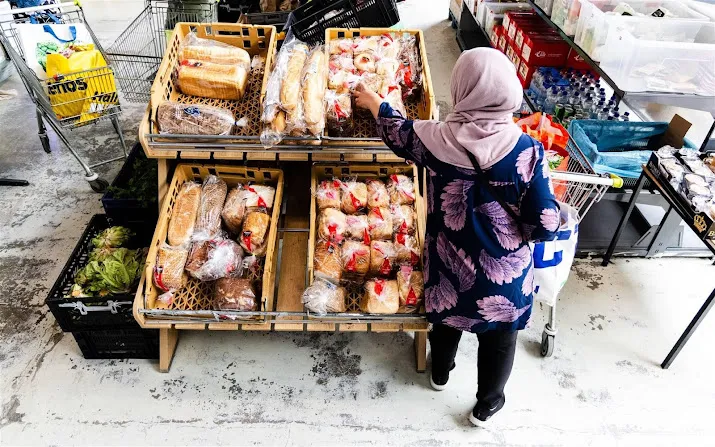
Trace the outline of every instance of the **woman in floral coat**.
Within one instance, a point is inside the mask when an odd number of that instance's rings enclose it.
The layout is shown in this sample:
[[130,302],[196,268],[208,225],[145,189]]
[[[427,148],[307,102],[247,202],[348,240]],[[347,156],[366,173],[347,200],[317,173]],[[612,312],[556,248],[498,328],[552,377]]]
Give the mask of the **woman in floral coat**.
[[[528,241],[552,240],[560,224],[559,207],[552,192],[544,150],[538,142],[522,133],[511,118],[521,105],[523,92],[512,64],[503,54],[493,49],[480,48],[464,52],[454,67],[450,88],[455,109],[444,122],[407,120],[375,94],[359,86],[355,94],[357,105],[371,110],[377,121],[379,133],[386,144],[398,155],[428,169],[427,189],[428,211],[424,257],[425,299],[428,318],[433,325],[430,340],[432,356],[431,386],[439,391],[446,387],[463,330],[477,334],[479,343],[477,402],[469,418],[475,425],[481,425],[505,405],[504,388],[512,369],[518,330],[526,328],[532,311],[534,282],[532,256]],[[492,187],[488,189],[479,179],[467,151],[473,155]],[[493,194],[499,195],[515,213],[508,213]],[[516,223],[511,214],[520,217]]]

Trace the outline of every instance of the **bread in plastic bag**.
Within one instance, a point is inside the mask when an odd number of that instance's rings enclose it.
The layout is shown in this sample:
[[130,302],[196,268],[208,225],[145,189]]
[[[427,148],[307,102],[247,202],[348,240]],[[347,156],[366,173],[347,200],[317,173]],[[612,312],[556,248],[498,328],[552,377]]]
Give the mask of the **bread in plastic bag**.
[[375,67],[375,71],[377,74],[385,76],[386,78],[394,80],[396,78],[399,66],[399,63],[397,59],[389,59],[385,58],[377,61]]
[[290,54],[285,68],[280,91],[280,102],[281,106],[285,111],[290,112],[296,109],[301,101],[301,94],[302,88],[301,84],[303,68],[308,57],[309,51],[309,47],[301,42],[297,42],[288,50]]
[[341,205],[340,186],[340,180],[324,180],[319,183],[315,193],[316,201],[319,211],[328,208],[332,208],[339,209]]
[[398,285],[396,280],[374,279],[366,282],[365,287],[365,292],[360,303],[360,308],[364,313],[375,314],[394,314],[398,312],[400,302]]
[[421,60],[417,42],[415,36],[408,36],[401,39],[401,48],[399,58],[400,62],[400,66],[398,70],[398,77],[402,90],[403,98],[415,98],[421,93],[423,84]]
[[188,273],[193,277],[201,281],[213,281],[217,279],[229,276],[234,276],[240,269],[243,258],[243,251],[239,245],[230,239],[220,237],[205,241],[195,242],[192,246],[185,268]]
[[329,241],[321,240],[316,245],[314,255],[314,261],[313,265],[314,271],[314,275],[337,283],[342,279],[342,268],[341,247],[336,243]]
[[368,214],[368,227],[371,240],[392,240],[393,232],[393,221],[392,214],[389,208],[371,208]]
[[368,198],[367,205],[371,208],[375,208],[388,207],[390,203],[390,199],[385,184],[381,181],[377,179],[368,179],[366,182],[368,193]]
[[329,51],[330,55],[336,55],[345,54],[352,55],[353,51],[353,39],[345,38],[340,38],[329,41]]
[[240,244],[247,252],[260,257],[265,256],[267,249],[268,232],[270,225],[270,216],[264,209],[249,212],[244,219],[243,227],[240,238]]
[[397,263],[407,265],[415,266],[419,265],[420,259],[420,248],[417,239],[413,236],[403,233],[396,233],[394,240],[394,246],[396,253],[396,257]]
[[225,100],[240,100],[244,96],[248,80],[249,69],[243,65],[227,65],[195,60],[182,60],[178,69],[177,84],[182,93],[186,95]]
[[208,175],[204,180],[201,192],[201,199],[196,219],[196,223],[192,240],[205,240],[213,238],[221,229],[221,215],[226,197],[227,193],[227,185],[224,180],[214,175]]
[[422,272],[416,271],[410,266],[402,266],[398,271],[396,276],[399,293],[400,303],[399,313],[410,313],[417,312],[421,306],[424,296],[424,281]]
[[278,4],[278,0],[260,0],[259,5],[261,12],[265,13],[272,12],[276,12],[277,10]]
[[346,310],[346,290],[331,282],[317,277],[312,284],[304,292],[302,296],[302,301],[306,309],[319,315],[324,315],[328,313],[344,313]]
[[370,247],[371,251],[370,258],[370,274],[388,277],[389,276],[396,264],[396,251],[394,245],[391,241],[380,241],[376,240],[371,242]]
[[255,290],[250,279],[235,277],[224,277],[217,280],[214,284],[213,306],[218,310],[251,312],[258,310],[258,304]]
[[390,59],[394,60],[398,59],[401,51],[402,45],[402,39],[396,38],[393,34],[389,33],[387,34],[383,34],[380,38],[376,52],[380,59]]
[[356,70],[360,72],[371,73],[376,73],[376,63],[377,65],[376,57],[374,54],[367,52],[361,52],[359,53],[355,53],[353,61]]
[[352,113],[352,106],[351,95],[348,93],[339,94],[333,90],[328,90],[325,95],[326,117],[326,124],[330,136],[348,136],[352,134],[354,129],[354,123]]
[[343,268],[342,278],[349,281],[361,282],[369,272],[370,264],[370,246],[361,242],[350,240],[345,240],[341,248],[341,261]]
[[193,59],[218,64],[243,66],[247,71],[251,63],[251,58],[248,52],[241,48],[218,41],[204,38],[199,38],[194,32],[190,32],[184,38],[180,46],[178,58],[181,61]]
[[331,208],[326,208],[319,213],[317,234],[320,239],[331,241],[339,244],[344,238],[347,227],[347,222],[346,215],[339,210]]
[[325,127],[325,113],[324,98],[326,89],[327,69],[325,50],[323,46],[317,46],[311,52],[304,66],[301,85],[302,89],[302,98],[304,106],[304,119],[309,133],[314,136],[322,135]]
[[416,213],[414,207],[410,205],[398,205],[392,204],[390,208],[392,216],[393,230],[396,233],[414,234],[416,230]]
[[233,114],[230,110],[214,106],[187,104],[169,101],[164,101],[157,107],[157,125],[161,134],[211,135],[221,136],[230,135],[236,122]]
[[357,213],[365,208],[367,204],[367,187],[365,183],[352,180],[342,181],[341,210],[347,214],[353,214]]
[[168,227],[167,238],[169,245],[174,246],[180,246],[187,245],[190,241],[194,231],[201,199],[201,185],[195,182],[185,182],[178,193],[171,211],[171,216]]
[[389,177],[387,184],[387,188],[390,195],[390,200],[392,204],[405,205],[413,204],[415,200],[415,190],[413,181],[408,177],[404,175],[394,174]]
[[156,262],[153,271],[153,283],[163,291],[175,291],[183,288],[186,283],[187,279],[184,269],[188,255],[188,250],[181,247],[173,247],[166,244],[162,244],[157,251]]
[[329,72],[334,73],[340,71],[348,72],[350,73],[354,72],[356,68],[354,64],[354,58],[351,51],[350,53],[333,54],[329,57],[328,64]]
[[367,215],[348,215],[346,218],[347,228],[345,232],[345,236],[351,239],[361,241],[366,244],[369,244],[371,240],[370,235],[368,217]]
[[230,190],[223,207],[221,215],[226,228],[233,234],[239,234],[242,229],[242,224],[246,214],[247,204],[246,206],[247,198],[249,193],[241,183],[234,188]]
[[383,100],[391,106],[393,110],[399,113],[402,117],[407,118],[407,114],[402,97],[401,91],[397,85],[392,85],[383,89],[387,91],[387,94],[382,94]]
[[244,187],[247,190],[246,203],[247,208],[265,208],[269,210],[273,208],[275,195],[275,188],[268,185],[250,184]]
[[377,51],[381,37],[382,36],[359,36],[353,38],[353,54],[366,53],[372,53]]

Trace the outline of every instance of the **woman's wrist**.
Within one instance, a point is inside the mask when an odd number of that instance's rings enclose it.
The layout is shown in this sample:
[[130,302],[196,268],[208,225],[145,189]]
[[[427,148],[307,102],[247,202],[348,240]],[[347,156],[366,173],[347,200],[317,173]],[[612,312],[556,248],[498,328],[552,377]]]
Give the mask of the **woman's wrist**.
[[377,97],[372,103],[370,106],[370,110],[374,118],[377,119],[379,116],[380,111],[383,101],[381,98]]

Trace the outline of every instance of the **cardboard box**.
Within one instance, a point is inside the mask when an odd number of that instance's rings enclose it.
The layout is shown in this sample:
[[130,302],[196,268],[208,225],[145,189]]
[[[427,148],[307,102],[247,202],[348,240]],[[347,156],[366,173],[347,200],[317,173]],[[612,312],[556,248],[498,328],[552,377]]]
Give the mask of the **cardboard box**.
[[505,30],[502,25],[502,30],[500,36],[499,35],[498,49],[502,52],[506,54],[506,50],[508,45],[508,37]]
[[592,68],[587,61],[582,57],[572,48],[569,52],[567,57],[566,66],[572,68],[582,70],[589,70]]
[[518,23],[517,26],[514,40],[514,44],[518,51],[521,52],[522,47],[525,35],[527,34],[532,35],[551,35],[558,36],[557,32],[551,28],[545,25],[541,24],[533,24],[531,22],[524,24]]
[[496,49],[498,49],[499,45],[499,41],[501,37],[503,29],[503,26],[499,25],[493,28],[492,32],[489,37],[490,37],[490,42],[492,47]]
[[517,69],[519,68],[521,61],[521,59],[518,51],[512,44],[512,54],[511,58],[512,62]]
[[523,88],[525,89],[529,88],[531,81],[532,77],[534,73],[538,67],[532,66],[527,63],[522,59],[520,59],[520,63],[517,71],[517,75],[521,83]]
[[529,64],[535,66],[561,67],[565,64],[570,49],[569,45],[558,36],[554,36],[526,35],[521,50],[521,58]]
[[503,25],[508,34],[508,32],[512,18],[522,18],[531,16],[533,18],[537,18],[536,13],[532,11],[527,12],[519,11],[510,11],[505,13],[505,16],[503,21]]
[[506,13],[502,24],[504,26],[508,36],[511,41],[514,41],[517,28],[517,24],[537,23],[538,16],[537,16],[532,12],[517,12],[511,11]]

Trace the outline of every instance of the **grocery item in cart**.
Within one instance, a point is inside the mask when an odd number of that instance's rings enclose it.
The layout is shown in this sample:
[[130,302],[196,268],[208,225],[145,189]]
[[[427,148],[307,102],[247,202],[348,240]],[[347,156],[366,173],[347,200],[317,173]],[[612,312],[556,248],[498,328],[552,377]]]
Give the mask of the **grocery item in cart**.
[[366,244],[369,244],[371,239],[370,234],[368,216],[366,215],[348,215],[346,218],[347,227],[345,232],[345,236],[351,239],[361,241]]
[[342,211],[348,214],[354,214],[364,209],[367,204],[367,187],[365,183],[352,180],[342,181],[341,207]]
[[373,208],[388,207],[390,203],[389,196],[385,184],[381,181],[377,179],[368,179],[366,182],[368,193],[368,199],[367,203],[368,207]]
[[399,289],[396,280],[375,279],[368,281],[365,285],[365,292],[360,303],[360,308],[364,313],[375,314],[394,314],[398,312],[400,304]]
[[316,245],[314,256],[314,273],[316,277],[320,277],[338,283],[342,277],[342,268],[341,247],[332,241],[321,240]]
[[185,182],[178,193],[171,212],[171,218],[169,222],[167,235],[168,243],[172,246],[182,246],[188,244],[194,232],[198,212],[201,199],[201,185],[195,182]]
[[402,266],[398,271],[396,277],[399,291],[400,301],[400,307],[399,311],[402,313],[412,313],[418,311],[422,303],[424,295],[424,281],[422,272],[416,271],[410,266]]
[[244,218],[243,228],[240,239],[240,244],[247,252],[259,257],[265,256],[267,249],[267,237],[270,221],[270,217],[264,208],[251,212]]
[[334,208],[339,209],[341,204],[340,191],[340,180],[325,180],[320,182],[315,193],[316,200],[319,210],[330,208]]
[[394,244],[390,241],[382,241],[376,240],[371,242],[370,247],[370,274],[375,275],[383,276],[387,277],[391,274],[395,265],[396,265],[397,255]]
[[331,241],[339,244],[343,239],[347,230],[347,220],[346,215],[339,210],[331,208],[322,209],[318,219],[318,227],[317,234],[320,239]]
[[185,37],[179,49],[179,61],[191,60],[195,60],[217,64],[237,66],[242,66],[247,72],[251,64],[251,58],[248,52],[241,48],[237,47],[221,42],[215,40],[200,38],[194,33],[190,32]]
[[242,228],[242,224],[246,213],[247,201],[248,192],[242,184],[239,184],[229,192],[223,207],[221,214],[221,216],[226,227],[232,234],[239,234]]
[[248,80],[249,69],[242,65],[225,65],[191,59],[181,61],[177,75],[179,88],[184,95],[226,100],[239,100],[244,96]]
[[371,240],[391,240],[393,233],[393,217],[389,208],[385,207],[386,208],[371,208],[368,214],[368,227]]
[[188,255],[188,250],[180,247],[174,247],[164,244],[158,250],[153,273],[153,280],[155,285],[164,291],[175,291],[183,288],[187,280],[187,276],[184,269]]
[[201,281],[213,281],[217,279],[229,276],[234,276],[240,269],[243,258],[243,251],[237,243],[227,238],[220,237],[209,240],[196,242],[193,244],[185,266],[186,271],[193,277]]
[[420,249],[416,237],[403,233],[396,233],[394,240],[394,245],[396,253],[396,259],[398,264],[417,266],[420,260]]
[[370,246],[361,242],[350,240],[346,240],[341,247],[341,261],[343,268],[342,278],[349,281],[362,282],[369,270],[370,264]]
[[227,185],[225,181],[214,175],[208,175],[204,180],[201,191],[201,197],[193,236],[193,240],[206,240],[214,237],[221,230],[221,215],[226,197],[227,191]]
[[250,312],[258,309],[255,290],[250,279],[235,277],[226,277],[216,280],[214,287],[213,304],[217,310]]
[[331,282],[317,277],[314,282],[304,292],[302,296],[302,302],[308,310],[319,315],[324,315],[328,313],[342,313],[346,311],[346,290]]
[[326,125],[331,136],[347,136],[353,134],[354,126],[351,96],[346,88],[344,93],[338,93],[334,90],[327,90],[325,96],[326,118]]
[[413,204],[415,200],[415,194],[414,185],[411,179],[404,175],[397,174],[390,176],[387,184],[387,188],[390,195],[391,204],[406,205]]
[[304,118],[309,133],[314,136],[322,135],[325,125],[325,111],[324,100],[327,75],[327,67],[324,48],[323,46],[317,46],[311,52],[304,66],[301,85],[302,89],[302,98],[304,105]]
[[226,109],[218,107],[196,104],[186,104],[169,101],[159,104],[157,112],[157,123],[161,134],[216,135],[230,135],[233,128],[236,123],[233,113]]
[[393,231],[397,233],[414,234],[416,230],[416,213],[414,207],[410,205],[400,205],[392,204],[390,210],[392,215]]

